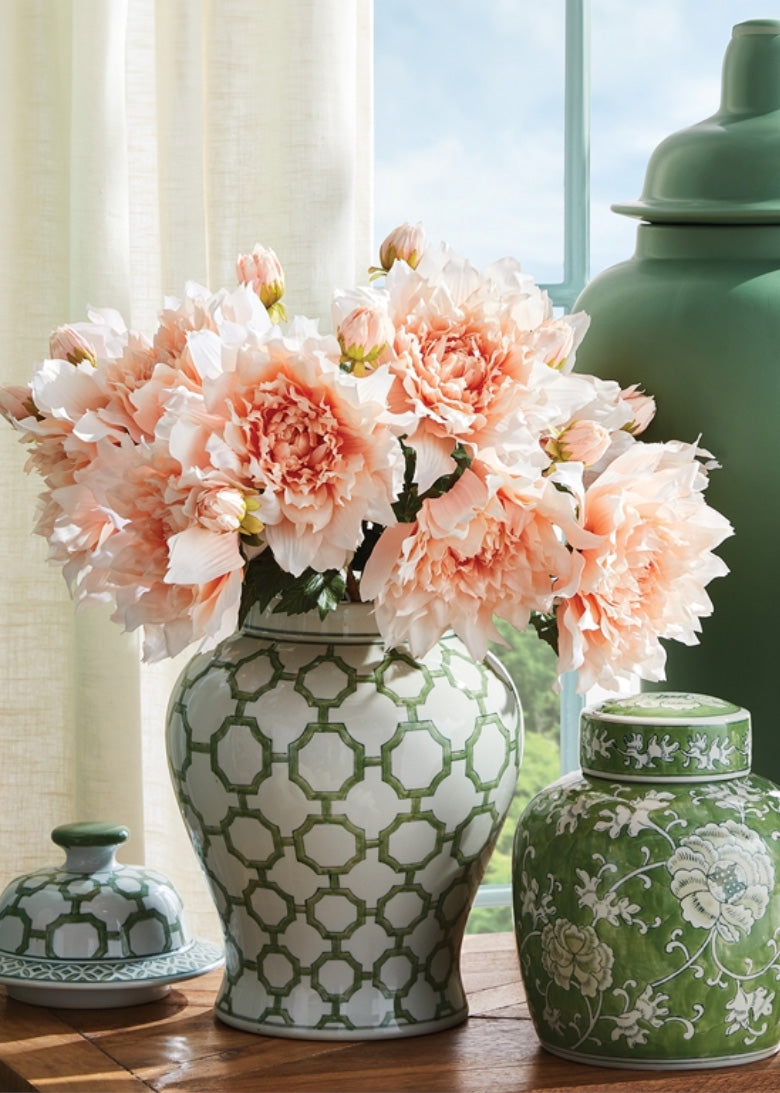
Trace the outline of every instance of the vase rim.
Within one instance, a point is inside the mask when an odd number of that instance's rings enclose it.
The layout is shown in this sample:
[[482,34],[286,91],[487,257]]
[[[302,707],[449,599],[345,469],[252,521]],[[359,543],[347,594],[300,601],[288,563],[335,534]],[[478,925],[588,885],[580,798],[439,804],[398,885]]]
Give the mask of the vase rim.
[[281,633],[289,637],[299,637],[313,636],[319,638],[326,637],[382,642],[375,617],[373,603],[349,602],[341,604],[322,618],[317,610],[296,614],[289,614],[273,610],[272,604],[262,610],[257,604],[251,607],[242,628],[244,632],[251,633],[265,632],[277,634]]

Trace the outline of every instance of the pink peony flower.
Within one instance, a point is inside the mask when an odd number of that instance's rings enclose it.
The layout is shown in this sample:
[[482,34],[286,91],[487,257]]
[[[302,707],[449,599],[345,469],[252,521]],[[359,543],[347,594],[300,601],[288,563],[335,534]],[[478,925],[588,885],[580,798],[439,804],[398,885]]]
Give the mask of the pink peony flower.
[[576,313],[556,319],[548,318],[534,328],[530,341],[534,349],[550,367],[563,372],[570,373],[574,366],[577,348],[588,328],[590,320],[588,316],[582,313]]
[[661,637],[695,645],[701,619],[713,610],[704,586],[712,579],[727,573],[727,566],[711,552],[733,532],[727,520],[704,502],[706,479],[695,446],[677,443],[647,444],[633,443],[589,486],[581,500],[581,525],[593,539],[575,551],[582,564],[576,593],[563,599],[557,610],[559,637],[559,671],[579,671],[578,689],[583,693],[595,684],[612,689],[636,673],[649,680],[663,679],[665,657]]
[[586,420],[578,420],[569,425],[556,436],[543,440],[543,447],[553,461],[573,461],[580,462],[587,466],[597,463],[606,453],[611,443],[611,436],[608,430],[597,422]]
[[120,355],[128,337],[127,327],[122,317],[115,309],[105,308],[90,308],[88,312],[89,322],[78,322],[57,327],[50,337],[50,357],[65,360],[72,364],[79,364],[82,360],[95,366],[101,361],[114,358]]
[[52,358],[64,359],[73,365],[85,361],[95,366],[97,362],[95,351],[89,341],[79,332],[78,328],[70,325],[66,325],[57,328],[50,337],[50,354]]
[[415,657],[423,656],[450,627],[460,636],[476,659],[484,658],[490,640],[501,640],[492,620],[496,614],[520,628],[527,626],[531,611],[550,611],[555,595],[575,580],[575,559],[561,541],[558,524],[574,520],[569,497],[557,491],[548,481],[522,482],[492,475],[477,462],[467,469],[448,493],[423,503],[416,521],[385,530],[365,567],[360,586],[362,598],[375,601],[375,616],[384,640],[392,647],[406,641]]
[[419,222],[415,225],[406,222],[389,233],[380,246],[379,252],[381,269],[388,272],[396,261],[406,262],[411,268],[416,268],[426,248],[426,238],[423,226]]
[[23,433],[20,440],[25,443],[32,442],[34,433],[30,430],[38,430],[41,422],[37,409],[34,404],[29,384],[27,385],[10,385],[0,388],[0,413],[8,423]]
[[283,322],[286,318],[286,312],[281,300],[285,290],[285,275],[281,264],[273,249],[256,244],[251,254],[240,255],[237,260],[237,273],[239,282],[248,285],[257,295],[273,320]]
[[50,336],[51,357],[38,365],[28,386],[0,389],[0,413],[19,431],[44,485],[37,525],[77,601],[107,600],[126,629],[143,628],[146,660],[172,655],[194,641],[214,642],[235,628],[242,589],[250,599],[265,580],[271,596],[309,569],[341,571],[336,580],[294,583],[287,603],[328,610],[339,587],[372,600],[387,643],[408,642],[415,656],[426,652],[444,631],[455,628],[477,658],[484,655],[498,615],[521,629],[535,612],[558,615],[561,670],[581,669],[581,689],[636,673],[658,679],[664,663],[659,638],[694,641],[700,618],[712,609],[703,587],[726,568],[711,552],[731,529],[703,500],[705,454],[683,445],[647,445],[635,439],[653,417],[654,401],[641,391],[573,372],[576,350],[589,322],[585,315],[554,316],[549,298],[512,258],[501,259],[481,271],[445,245],[428,247],[421,225],[404,224],[383,241],[381,257],[384,286],[335,292],[331,314],[335,336],[320,334],[316,321],[299,317],[281,329],[284,274],[275,252],[259,246],[237,260],[239,285],[213,293],[191,281],[181,298],[166,298],[151,339],[129,330],[115,310],[90,308],[87,322],[62,325]]
[[112,617],[129,631],[144,627],[144,659],[151,661],[174,655],[193,642],[207,640],[212,643],[230,634],[236,627],[244,565],[237,532],[217,534],[193,523],[186,510],[189,492],[181,483],[181,465],[159,445],[140,448],[127,445],[121,448],[104,446],[90,471],[97,498],[114,512],[119,525],[92,557],[93,570],[82,584],[82,595],[89,596],[109,588],[117,607]]
[[393,341],[395,330],[387,312],[386,299],[378,293],[368,289],[359,292],[338,292],[333,295],[332,310],[337,337],[341,351],[341,361],[354,375],[359,376],[375,369],[385,356]]
[[645,394],[637,385],[633,385],[622,391],[622,401],[630,407],[632,415],[631,421],[624,427],[633,435],[638,435],[646,429],[654,417],[656,408],[654,397]]
[[211,438],[210,464],[230,472],[235,482],[258,493],[257,518],[263,523],[265,537],[281,567],[296,575],[308,567],[321,570],[346,566],[363,537],[363,523],[371,520],[387,525],[395,522],[392,506],[403,483],[403,457],[385,407],[391,378],[384,368],[360,380],[339,369],[336,342],[309,332],[300,338],[271,335],[260,347],[241,356],[237,369],[207,389],[208,409],[226,418],[217,438]]
[[550,365],[533,332],[552,315],[546,295],[521,273],[518,265],[508,260],[488,268],[482,276],[469,264],[446,250],[427,253],[416,272],[405,265],[396,265],[387,276],[388,310],[396,331],[390,367],[397,379],[390,398],[393,410],[414,420],[406,441],[417,453],[416,480],[422,492],[454,469],[451,457],[457,443],[475,455],[491,449],[493,458],[509,470],[520,465],[541,468],[544,464],[538,438],[568,423],[576,408],[593,397],[577,376],[563,376]]

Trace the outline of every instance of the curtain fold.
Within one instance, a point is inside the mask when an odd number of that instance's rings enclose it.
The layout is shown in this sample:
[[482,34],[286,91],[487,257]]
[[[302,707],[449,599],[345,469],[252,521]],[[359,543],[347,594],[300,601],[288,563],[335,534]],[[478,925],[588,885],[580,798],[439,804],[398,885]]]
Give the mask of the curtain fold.
[[[0,302],[0,383],[25,383],[47,351],[49,333],[56,325],[85,318],[87,306],[115,307],[131,327],[149,330],[165,295],[179,295],[188,279],[214,288],[233,282],[235,257],[259,241],[276,249],[288,275],[287,311],[327,317],[331,288],[363,277],[371,259],[372,121],[372,0],[91,0],[5,0],[0,7]],[[0,564],[5,578],[0,584],[0,794],[4,836],[0,843],[0,885],[13,875],[60,859],[48,836],[55,825],[85,818],[127,823],[133,835],[121,858],[165,871],[180,889],[196,932],[214,937],[217,923],[173,799],[165,765],[163,725],[168,693],[187,656],[154,667],[139,664],[138,638],[120,633],[105,608],[74,612],[61,573],[46,566],[46,543],[31,532],[39,483],[23,474],[25,454],[11,428],[0,422]]]

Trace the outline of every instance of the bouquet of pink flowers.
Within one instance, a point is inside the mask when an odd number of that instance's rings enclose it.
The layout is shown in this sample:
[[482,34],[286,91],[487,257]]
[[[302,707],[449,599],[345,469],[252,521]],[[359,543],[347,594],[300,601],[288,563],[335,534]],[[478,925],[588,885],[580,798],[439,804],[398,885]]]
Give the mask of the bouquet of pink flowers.
[[175,654],[194,641],[213,643],[232,632],[254,602],[286,612],[333,610],[345,599],[371,601],[383,640],[420,656],[451,628],[479,659],[497,636],[495,616],[521,629],[531,624],[558,648],[559,672],[578,669],[580,691],[597,683],[609,689],[630,675],[661,680],[665,657],[660,638],[696,643],[700,618],[713,610],[704,586],[727,569],[712,552],[732,531],[727,520],[703,500],[711,458],[694,444],[638,440],[655,411],[649,395],[573,371],[575,351],[588,326],[585,314],[555,316],[547,295],[509,258],[480,271],[445,245],[427,246],[422,227],[406,224],[385,239],[370,284],[333,295],[331,335],[307,318],[284,316],[284,273],[274,252],[259,246],[237,260],[238,286],[213,293],[191,282],[181,300],[166,299],[153,339],[129,330],[114,310],[91,310],[88,322],[59,327],[29,385],[0,391],[0,410],[30,444],[29,464],[46,482],[37,525],[77,601],[109,601],[127,631],[142,627],[147,661]]

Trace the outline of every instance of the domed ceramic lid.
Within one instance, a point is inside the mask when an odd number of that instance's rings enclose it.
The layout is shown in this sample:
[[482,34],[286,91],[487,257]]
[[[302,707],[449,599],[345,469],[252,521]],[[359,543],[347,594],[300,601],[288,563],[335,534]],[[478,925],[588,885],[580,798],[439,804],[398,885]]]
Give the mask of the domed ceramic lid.
[[751,726],[748,710],[716,697],[680,692],[649,692],[606,701],[583,710],[580,721],[580,756],[583,773],[619,781],[646,781],[669,780],[690,782],[720,780],[748,774],[750,770]]
[[6,983],[9,994],[25,1002],[71,1006],[131,1004],[162,996],[170,982],[207,971],[222,961],[221,948],[207,942],[193,941],[188,930],[180,897],[169,880],[158,872],[137,866],[116,863],[116,850],[130,835],[126,827],[100,823],[73,823],[53,829],[52,840],[66,851],[63,864],[41,869],[11,880],[0,897],[0,982]]
[[640,201],[612,205],[615,212],[655,222],[719,223],[780,223],[780,20],[755,19],[735,25],[723,64],[721,105],[717,113],[699,123],[669,136],[652,152]]
[[115,860],[116,849],[130,836],[126,827],[92,823],[59,826],[52,833],[52,840],[66,851],[66,860],[60,867],[44,868],[13,880],[0,898],[0,950],[18,955],[73,960],[117,959],[152,956],[176,950],[191,942],[180,898],[170,882],[159,873],[131,865],[119,865]]

